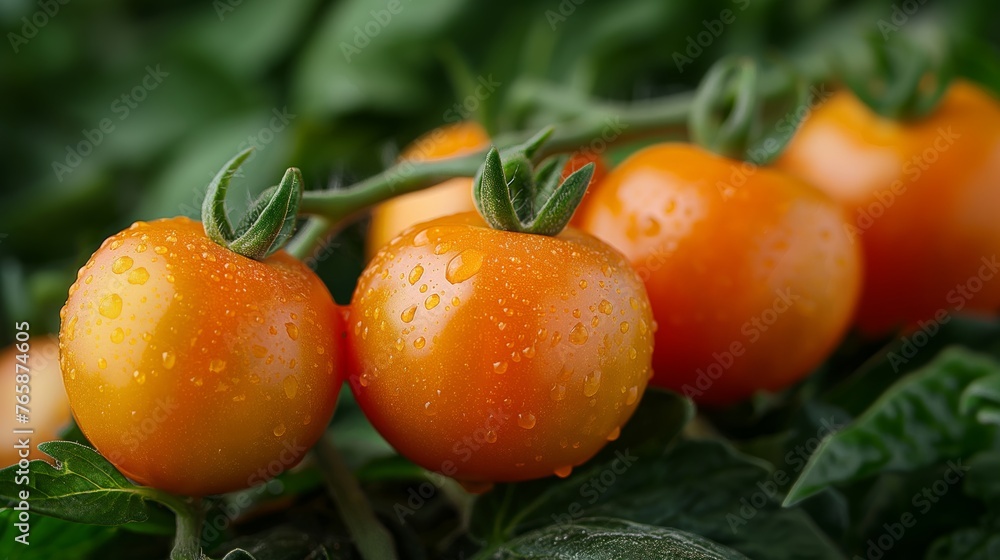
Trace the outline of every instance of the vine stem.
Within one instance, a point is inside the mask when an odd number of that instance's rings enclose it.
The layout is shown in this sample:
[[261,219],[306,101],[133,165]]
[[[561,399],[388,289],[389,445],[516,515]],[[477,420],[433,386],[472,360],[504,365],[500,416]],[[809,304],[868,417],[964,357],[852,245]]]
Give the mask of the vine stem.
[[201,539],[201,534],[204,517],[204,509],[201,498],[195,497],[186,500],[182,497],[151,488],[143,488],[149,499],[160,503],[173,511],[176,517],[176,530],[174,544],[170,554],[170,560],[201,560],[206,557],[202,554]]
[[322,471],[328,491],[334,501],[342,519],[350,531],[360,554],[364,560],[396,560],[397,556],[393,543],[392,535],[378,520],[375,513],[355,478],[345,463],[339,452],[325,437],[316,446],[313,451]]

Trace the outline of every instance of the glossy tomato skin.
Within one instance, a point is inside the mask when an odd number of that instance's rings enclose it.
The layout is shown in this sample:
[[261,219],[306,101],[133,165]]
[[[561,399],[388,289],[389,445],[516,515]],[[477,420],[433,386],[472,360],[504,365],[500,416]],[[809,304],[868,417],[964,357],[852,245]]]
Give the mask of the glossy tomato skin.
[[434,220],[411,228],[378,253],[360,278],[348,326],[353,392],[374,427],[402,454],[422,466],[468,483],[515,481],[564,474],[594,455],[632,415],[650,376],[653,323],[643,285],[621,256],[600,241],[570,228],[555,238],[490,230],[478,215],[469,213]]
[[[37,450],[37,445],[44,442],[58,440],[60,436],[72,423],[69,403],[63,385],[62,377],[59,367],[58,339],[51,336],[41,336],[28,339],[27,352],[21,352],[16,345],[9,346],[0,353],[0,402],[9,403],[11,410],[7,413],[0,415],[0,433],[4,434],[0,456],[0,466],[4,467],[18,462],[20,458],[19,451],[15,446],[26,435],[13,434],[14,429],[31,429],[30,439],[31,443],[27,459],[49,459],[47,455]],[[18,392],[16,387],[28,385],[30,401],[25,406],[30,410],[28,423],[17,423],[14,412],[15,398],[26,393]],[[27,383],[16,382],[15,375],[27,373],[30,377]]]
[[[372,212],[366,247],[369,260],[382,247],[407,228],[419,223],[454,214],[476,211],[472,196],[472,177],[452,179],[426,189],[396,197],[377,206]],[[401,155],[401,159],[407,161],[421,161],[441,159],[462,155],[486,148],[491,141],[485,130],[476,122],[462,122],[433,130],[413,142]],[[563,179],[588,163],[595,162],[595,168],[590,185],[596,185],[608,171],[601,157],[593,152],[580,151],[572,154],[561,174]]]
[[256,485],[295,465],[322,434],[331,417],[342,380],[339,368],[341,317],[325,286],[305,265],[281,251],[261,262],[248,259],[208,240],[200,223],[182,217],[137,224],[108,239],[80,271],[61,314],[60,342],[63,377],[76,420],[86,437],[125,474],[140,483],[183,495],[217,494]]
[[849,235],[863,248],[866,274],[857,320],[862,331],[877,334],[932,318],[946,310],[963,310],[994,314],[1000,306],[1000,282],[988,280],[997,267],[991,263],[1000,252],[1000,222],[995,214],[1000,205],[1000,102],[968,82],[955,82],[939,106],[928,118],[911,122],[897,122],[879,117],[848,92],[839,92],[817,109],[802,127],[776,165],[820,187],[846,208]]
[[[375,207],[372,211],[367,241],[367,253],[370,258],[383,246],[408,227],[430,219],[474,210],[472,199],[472,177],[452,179],[426,189],[393,198]],[[402,160],[415,162],[442,159],[467,154],[489,146],[489,136],[479,123],[467,121],[438,128],[420,137],[404,150],[400,156]]]
[[844,333],[857,300],[860,282],[859,253],[843,232],[841,210],[823,194],[790,175],[723,158],[688,144],[660,144],[638,151],[611,172],[583,210],[583,228],[624,253],[646,284],[657,325],[653,383],[686,394],[707,405],[728,405],[750,396],[757,390],[780,390],[805,376],[825,359]]

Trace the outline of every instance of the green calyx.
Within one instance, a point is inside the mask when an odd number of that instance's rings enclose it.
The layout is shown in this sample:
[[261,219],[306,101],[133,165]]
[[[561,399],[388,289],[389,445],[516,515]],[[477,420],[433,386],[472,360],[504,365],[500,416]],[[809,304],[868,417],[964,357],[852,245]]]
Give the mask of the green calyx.
[[595,168],[593,163],[587,164],[560,182],[562,170],[567,160],[566,156],[551,157],[542,162],[535,171],[533,161],[540,148],[554,131],[550,126],[523,144],[501,152],[494,147],[489,150],[484,163],[475,176],[473,186],[473,198],[478,211],[490,226],[497,230],[552,236],[559,234],[567,225],[586,192]]
[[867,64],[852,64],[846,61],[842,64],[844,81],[857,97],[879,115],[896,120],[918,120],[934,111],[950,85],[952,77],[952,70],[944,55],[935,56],[903,36],[896,36],[887,41],[881,35],[873,34],[868,41],[868,54],[870,58]]
[[300,200],[302,196],[303,182],[300,171],[295,168],[288,169],[278,185],[270,187],[261,193],[235,227],[231,225],[226,209],[225,196],[232,178],[251,153],[253,149],[247,149],[237,155],[224,165],[209,185],[202,207],[202,221],[206,234],[212,241],[248,258],[262,260],[282,248],[294,232]]
[[[810,105],[810,95],[805,81],[789,66],[781,66],[767,75],[767,91],[758,65],[753,59],[742,57],[730,57],[722,59],[712,66],[701,83],[692,102],[689,124],[692,140],[697,144],[719,155],[738,160],[745,160],[760,165],[774,161],[790,140],[795,127],[777,126],[784,121],[794,122],[794,116],[802,113]],[[789,100],[785,107],[765,107],[766,103],[782,99]],[[771,115],[766,121],[764,114]],[[781,118],[772,118],[776,113]]]

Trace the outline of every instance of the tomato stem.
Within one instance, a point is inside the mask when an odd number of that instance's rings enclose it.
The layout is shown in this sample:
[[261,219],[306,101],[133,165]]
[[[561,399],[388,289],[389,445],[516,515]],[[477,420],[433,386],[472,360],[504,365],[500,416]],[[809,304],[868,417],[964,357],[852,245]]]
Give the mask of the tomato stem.
[[365,560],[395,560],[397,556],[392,535],[378,520],[358,482],[347,466],[336,447],[324,437],[317,444],[313,451],[322,472],[329,494],[333,498],[342,520],[350,531],[361,557]]
[[176,528],[174,545],[170,555],[170,560],[201,560],[203,556],[201,546],[201,533],[204,516],[204,510],[201,498],[195,497],[187,499],[149,487],[143,487],[142,489],[149,499],[158,502],[174,512],[176,519]]

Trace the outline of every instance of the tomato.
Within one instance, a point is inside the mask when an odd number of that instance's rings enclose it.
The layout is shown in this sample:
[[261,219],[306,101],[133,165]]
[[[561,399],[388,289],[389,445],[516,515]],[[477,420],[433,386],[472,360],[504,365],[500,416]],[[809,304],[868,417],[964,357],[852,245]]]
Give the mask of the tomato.
[[863,248],[866,274],[857,321],[863,332],[878,334],[922,320],[941,319],[948,310],[965,310],[993,314],[1000,306],[1000,281],[991,281],[999,266],[995,262],[1000,249],[1000,225],[995,210],[1000,207],[1000,103],[969,82],[956,82],[951,86],[936,111],[922,120],[900,123],[877,116],[849,92],[839,92],[815,111],[802,127],[776,165],[811,182],[840,202],[848,211],[847,233]]
[[[60,439],[61,434],[71,425],[70,407],[63,386],[58,359],[58,342],[52,335],[29,339],[26,346],[12,345],[0,352],[0,400],[10,409],[0,416],[0,430],[4,435],[3,446],[0,450],[0,466],[12,465],[20,460],[19,449],[14,447],[21,438],[30,438],[30,446],[27,451],[29,460],[48,458],[37,450],[37,444]],[[24,407],[28,410],[28,423],[17,422],[14,409],[18,396],[25,399]],[[12,430],[31,429],[32,434],[15,434]],[[17,375],[27,374],[27,378],[17,379]]]
[[[456,178],[423,190],[399,196],[377,206],[372,212],[367,241],[367,252],[369,259],[383,246],[405,229],[419,223],[454,214],[475,211],[472,195],[472,177],[466,178]],[[467,154],[488,147],[489,138],[485,130],[476,122],[463,122],[431,131],[418,139],[402,153],[401,159],[411,161],[420,161],[440,159]],[[596,185],[607,172],[607,167],[596,153],[580,151],[572,154],[561,175],[562,180],[591,161],[597,165],[590,183]]]
[[[589,163],[595,164],[588,191],[580,205],[585,205],[591,191],[596,190],[608,172],[607,166],[601,157],[597,154],[591,151],[580,151],[572,153],[561,174],[561,179],[564,180],[571,174]],[[581,215],[579,211],[572,217],[571,224],[575,227],[580,227],[581,223]]]
[[682,392],[707,405],[726,405],[748,397],[758,390],[779,390],[805,376],[825,358],[841,337],[848,324],[860,287],[860,256],[842,229],[843,214],[833,201],[795,177],[776,171],[730,160],[687,144],[660,144],[636,152],[608,175],[582,211],[583,228],[623,252],[645,282],[657,323],[653,384]]
[[327,289],[309,268],[282,251],[261,262],[248,259],[208,240],[200,223],[182,217],[135,224],[106,240],[80,271],[61,314],[60,346],[64,382],[77,423],[90,441],[127,476],[143,484],[184,495],[218,494],[258,484],[297,464],[323,433],[332,415],[343,376],[337,361],[341,351],[342,319]]
[[594,455],[632,415],[648,381],[652,348],[652,319],[642,283],[621,256],[603,243],[572,228],[555,237],[491,230],[477,214],[469,213],[434,220],[411,228],[381,250],[363,273],[354,296],[348,332],[355,398],[375,427],[400,453],[424,467],[469,483],[526,480],[556,474],[564,475]]

